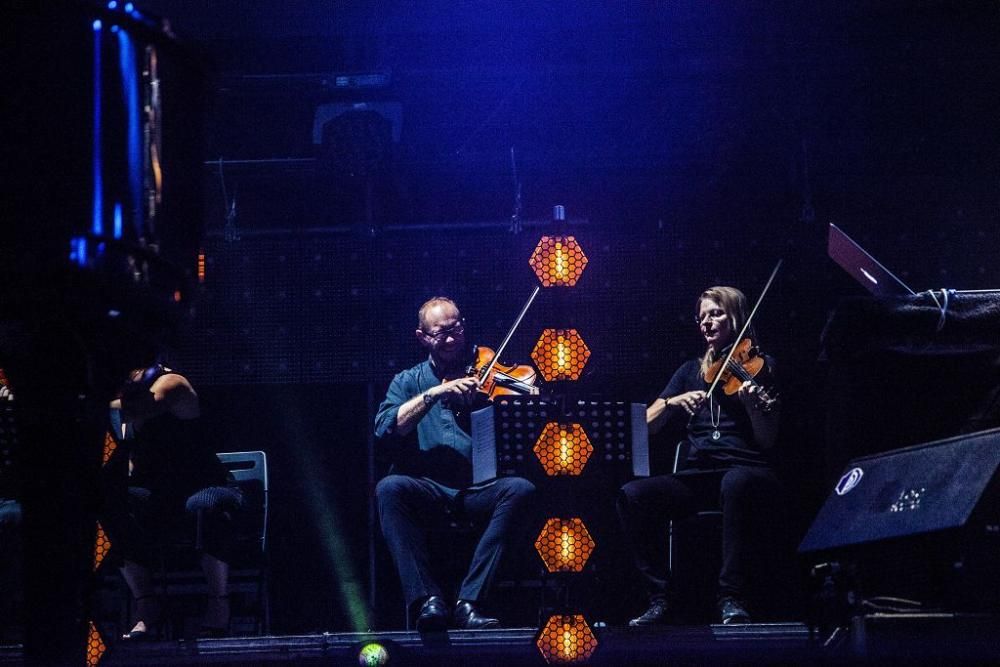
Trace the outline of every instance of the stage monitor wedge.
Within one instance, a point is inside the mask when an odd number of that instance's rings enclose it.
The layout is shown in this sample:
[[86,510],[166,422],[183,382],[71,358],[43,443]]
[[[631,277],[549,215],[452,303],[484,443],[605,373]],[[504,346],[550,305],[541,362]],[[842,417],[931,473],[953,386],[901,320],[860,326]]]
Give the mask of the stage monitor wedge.
[[822,552],[860,546],[895,539],[957,529],[977,527],[986,533],[999,531],[1000,513],[996,497],[1000,464],[1000,429],[992,429],[855,459],[850,462],[812,524],[799,547],[799,553]]

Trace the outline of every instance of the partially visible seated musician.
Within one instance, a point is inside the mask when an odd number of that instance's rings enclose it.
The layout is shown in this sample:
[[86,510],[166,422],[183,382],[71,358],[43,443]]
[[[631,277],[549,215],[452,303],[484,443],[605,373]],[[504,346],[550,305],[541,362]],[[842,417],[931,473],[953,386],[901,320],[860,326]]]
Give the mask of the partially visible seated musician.
[[223,636],[229,628],[228,583],[231,515],[242,507],[242,493],[227,485],[227,473],[203,435],[198,396],[186,377],[159,364],[134,371],[110,406],[121,411],[124,435],[121,459],[113,458],[105,468],[105,509],[102,520],[121,565],[120,570],[135,601],[136,623],[123,640],[149,639],[155,633],[160,617],[160,605],[155,596],[150,568],[157,562],[157,549],[162,540],[167,540],[183,531],[194,537],[209,590],[201,632],[203,636]]
[[[22,602],[21,565],[21,530],[22,512],[21,505],[18,499],[20,495],[17,482],[10,465],[13,452],[5,451],[0,453],[0,641],[7,638],[7,632],[19,624],[19,608]],[[10,412],[14,404],[14,395],[1,368],[0,370],[0,415]]]
[[[616,508],[648,597],[648,609],[628,624],[633,627],[669,623],[676,598],[667,567],[668,522],[704,510],[722,511],[722,567],[718,578],[717,601],[720,621],[725,624],[746,623],[751,620],[746,598],[749,580],[756,574],[748,567],[750,556],[758,551],[780,513],[781,487],[766,452],[775,444],[781,410],[772,386],[765,388],[755,381],[736,382],[740,387],[735,395],[726,395],[720,384],[710,396],[706,373],[719,365],[745,323],[748,310],[746,296],[734,287],[719,286],[706,289],[696,301],[696,323],[707,347],[703,357],[685,362],[674,374],[658,398],[647,408],[647,421],[653,434],[668,424],[684,425],[689,454],[677,473],[630,481],[621,490]],[[766,368],[773,369],[774,360],[765,356]]]
[[[390,474],[378,483],[376,493],[382,530],[401,579],[406,603],[415,615],[418,632],[437,631],[452,627],[460,629],[481,629],[499,626],[499,620],[485,614],[482,607],[501,562],[524,531],[525,518],[536,488],[524,478],[508,477],[472,485],[469,409],[475,402],[480,382],[465,372],[476,352],[466,339],[464,322],[456,304],[446,297],[434,297],[420,308],[415,336],[429,358],[395,376],[375,417],[375,434],[382,448],[392,451],[394,462]],[[431,573],[427,526],[450,516],[485,522],[485,527],[455,600],[448,600]],[[406,437],[416,432],[417,445],[408,444]]]

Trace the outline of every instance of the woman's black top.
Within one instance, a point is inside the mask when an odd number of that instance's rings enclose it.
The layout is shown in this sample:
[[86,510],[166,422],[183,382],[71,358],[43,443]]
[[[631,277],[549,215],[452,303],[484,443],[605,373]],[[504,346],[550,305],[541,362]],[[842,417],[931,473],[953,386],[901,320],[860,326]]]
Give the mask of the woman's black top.
[[[687,439],[691,443],[686,469],[715,469],[738,465],[769,465],[764,453],[755,439],[749,415],[737,395],[725,396],[721,384],[713,392],[712,401],[706,400],[687,423]],[[699,390],[707,391],[709,386],[700,373],[700,359],[693,359],[682,365],[674,374],[659,396],[665,399],[690,391]],[[773,369],[773,359],[765,356],[765,367]]]

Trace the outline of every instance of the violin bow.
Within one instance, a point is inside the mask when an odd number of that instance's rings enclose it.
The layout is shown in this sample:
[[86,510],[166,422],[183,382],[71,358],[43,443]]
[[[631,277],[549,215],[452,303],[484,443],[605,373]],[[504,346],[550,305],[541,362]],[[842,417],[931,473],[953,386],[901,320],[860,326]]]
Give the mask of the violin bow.
[[722,371],[729,368],[729,364],[737,346],[742,340],[746,332],[750,326],[753,318],[771,285],[784,260],[779,260],[773,270],[771,274],[747,319],[734,342],[730,347],[729,351],[715,378],[707,391],[707,395],[712,395],[713,392],[724,373]]
[[497,349],[493,358],[489,364],[480,375],[483,377],[488,377],[493,368],[499,360],[500,356],[510,341],[540,290],[540,286],[537,284],[532,292],[503,341]]

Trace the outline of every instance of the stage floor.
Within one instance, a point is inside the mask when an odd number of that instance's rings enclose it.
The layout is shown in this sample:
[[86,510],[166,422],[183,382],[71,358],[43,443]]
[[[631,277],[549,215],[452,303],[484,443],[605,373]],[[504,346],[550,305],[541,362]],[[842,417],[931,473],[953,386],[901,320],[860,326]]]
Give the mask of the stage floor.
[[[478,631],[452,631],[421,636],[415,632],[346,633],[152,642],[112,646],[101,661],[101,665],[268,665],[275,664],[358,665],[360,648],[374,640],[386,649],[389,659],[387,665],[511,666],[547,664],[536,645],[537,629],[531,628]],[[821,648],[802,624],[789,623],[736,626],[669,626],[638,630],[595,627],[597,646],[587,664],[598,665],[728,664],[783,664],[815,662]],[[5,647],[0,661],[6,664],[19,664],[20,651],[15,647]]]
[[[799,623],[752,624],[736,626],[667,626],[639,629],[595,627],[597,645],[587,665],[728,665],[883,664],[901,662],[909,664],[1000,664],[1000,616],[977,616],[948,614],[900,615],[879,614],[856,618],[851,625],[821,636]],[[537,629],[531,628],[474,631],[453,631],[422,636],[415,632],[343,633],[151,642],[111,646],[100,665],[219,665],[260,666],[276,664],[315,665],[358,665],[360,648],[373,641],[384,646],[388,660],[380,664],[425,666],[546,665],[536,643]],[[0,664],[22,665],[20,646],[0,646]]]

